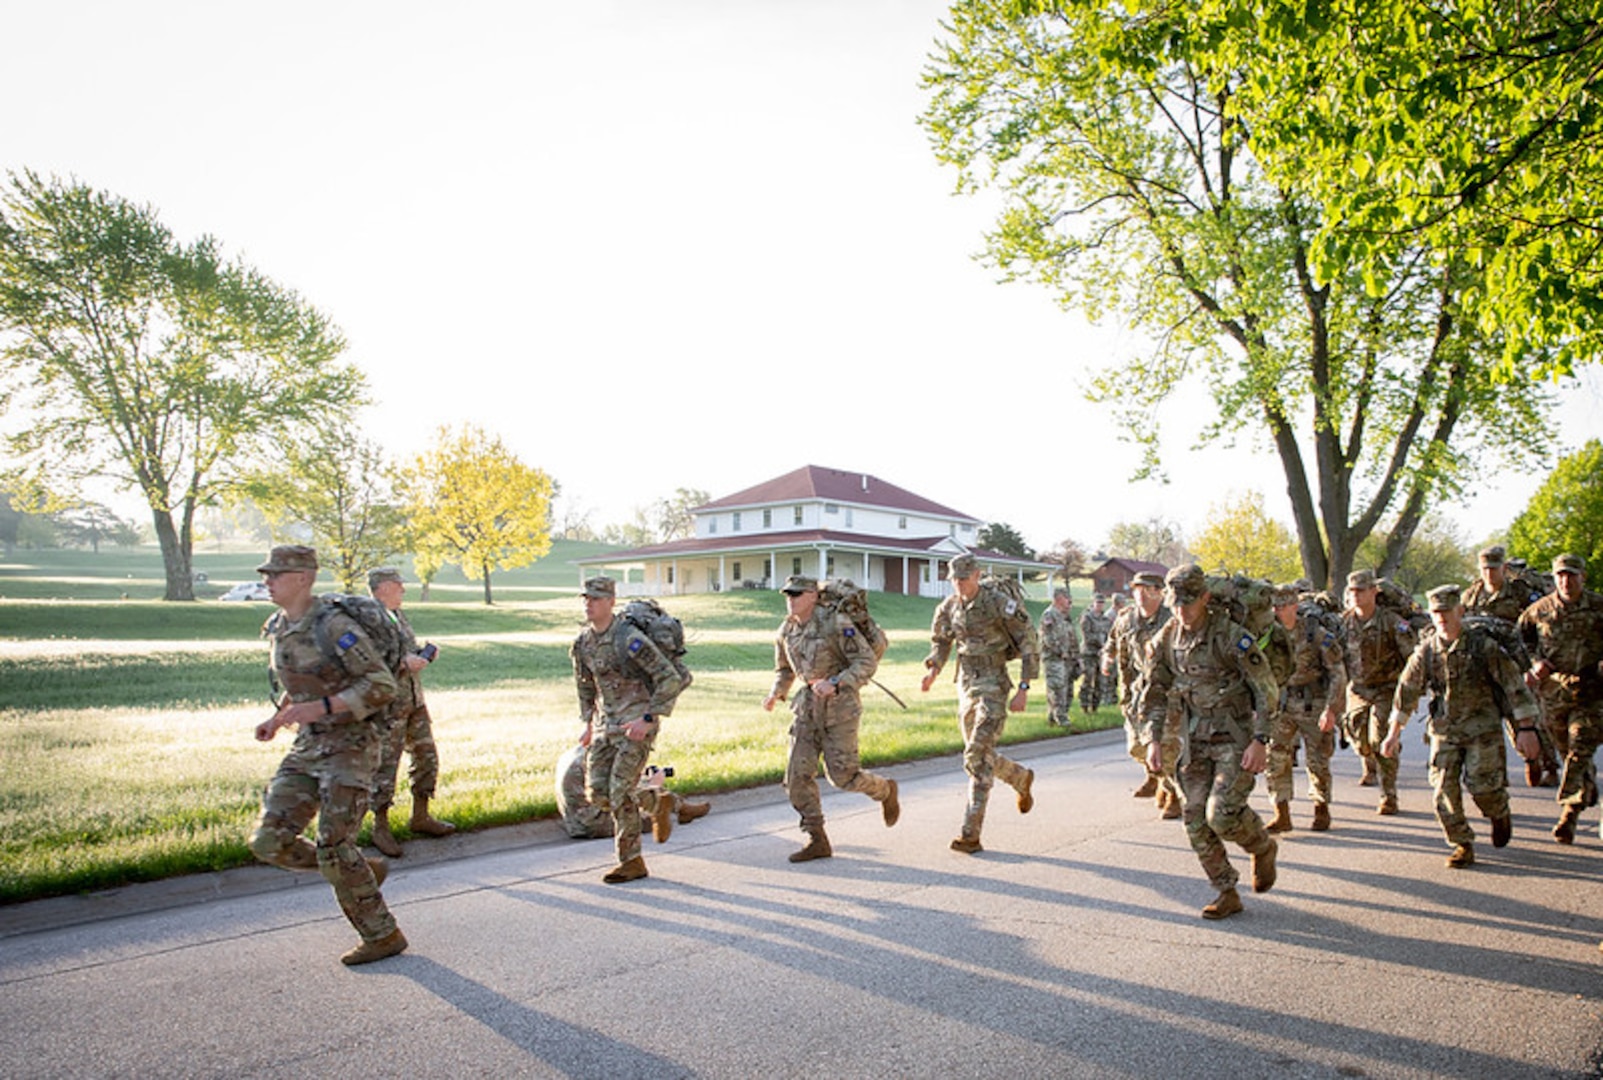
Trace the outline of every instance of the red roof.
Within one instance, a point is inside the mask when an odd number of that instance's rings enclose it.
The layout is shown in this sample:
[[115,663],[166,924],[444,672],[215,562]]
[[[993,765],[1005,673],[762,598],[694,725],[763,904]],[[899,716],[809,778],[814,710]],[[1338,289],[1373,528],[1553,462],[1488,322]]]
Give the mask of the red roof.
[[941,505],[865,473],[809,465],[752,487],[712,501],[696,508],[694,512],[811,500],[823,500],[979,522],[977,518]]

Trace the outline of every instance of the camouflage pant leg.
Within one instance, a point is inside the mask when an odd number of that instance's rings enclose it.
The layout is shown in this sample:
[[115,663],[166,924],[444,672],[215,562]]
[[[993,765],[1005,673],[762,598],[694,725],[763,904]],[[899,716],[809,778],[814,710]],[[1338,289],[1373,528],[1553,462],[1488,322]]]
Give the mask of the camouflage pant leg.
[[1117,672],[1111,672],[1105,675],[1098,674],[1099,700],[1101,704],[1114,704],[1118,701],[1117,684]]
[[357,832],[366,813],[373,774],[381,753],[376,732],[364,723],[348,723],[321,734],[302,732],[264,794],[262,816],[250,845],[260,858],[282,865],[301,869],[305,840],[298,835],[314,812],[318,820],[314,863],[331,884],[343,912],[366,942],[387,937],[397,927],[380,894],[374,875],[356,843]]
[[1380,754],[1380,748],[1386,737],[1389,727],[1389,711],[1385,705],[1373,705],[1354,695],[1349,693],[1344,725],[1349,739],[1360,756],[1373,762],[1378,776],[1383,795],[1395,799],[1397,792],[1397,780],[1401,751],[1394,758]]
[[1241,747],[1231,742],[1193,744],[1188,761],[1178,774],[1184,793],[1183,821],[1190,841],[1211,884],[1218,890],[1234,888],[1240,876],[1230,863],[1224,841],[1236,843],[1251,853],[1261,853],[1272,843],[1261,819],[1247,802],[1256,782],[1255,775],[1240,768]]
[[823,712],[823,729],[822,752],[824,769],[832,785],[843,791],[863,793],[877,802],[888,797],[891,789],[889,781],[860,767],[859,736],[861,716],[860,700],[857,695],[838,692],[826,702]]
[[419,705],[408,718],[405,733],[405,749],[410,756],[409,779],[412,798],[432,798],[436,791],[439,767],[438,754],[432,731],[431,717],[426,705]]
[[390,717],[380,736],[380,762],[375,771],[371,794],[371,806],[375,813],[386,812],[393,806],[397,784],[399,765],[406,739],[406,720],[401,717]]
[[1320,730],[1320,722],[1324,709],[1322,703],[1304,703],[1290,701],[1272,726],[1266,773],[1268,789],[1275,802],[1290,802],[1294,796],[1293,759],[1300,739],[1306,754],[1306,767],[1310,784],[1310,799],[1317,804],[1329,804],[1332,787],[1330,761],[1335,739],[1334,733]]
[[587,758],[587,777],[592,803],[608,809],[612,815],[616,853],[620,864],[641,856],[641,816],[637,789],[655,740],[654,735],[637,742],[618,732],[602,735],[593,735]]
[[1049,722],[1068,727],[1070,704],[1072,700],[1074,679],[1070,676],[1071,668],[1069,661],[1060,657],[1043,657],[1044,676],[1046,680]]
[[1489,818],[1501,817],[1509,813],[1506,780],[1506,753],[1501,732],[1493,732],[1486,736],[1464,742],[1450,742],[1436,737],[1432,737],[1429,773],[1434,794],[1436,815],[1448,844],[1473,844],[1474,833],[1468,824],[1464,810],[1462,792],[1467,787],[1479,809]]
[[1083,711],[1089,713],[1097,707],[1100,690],[1100,679],[1099,675],[1100,655],[1094,652],[1083,652],[1080,657],[1083,676],[1080,683],[1078,696]]
[[998,777],[1009,783],[1020,776],[1021,771],[1017,765],[996,752],[995,747],[1005,727],[1006,717],[1005,687],[993,678],[967,684],[960,683],[960,724],[964,741],[964,768],[969,777],[968,796],[962,832],[965,837],[979,838],[991,788]]
[[1558,803],[1582,810],[1598,804],[1598,787],[1595,760],[1596,751],[1603,740],[1603,709],[1595,707],[1570,707],[1559,715],[1566,727],[1566,753],[1562,778],[1558,795]]
[[824,822],[817,776],[819,759],[823,751],[823,726],[805,703],[811,695],[805,693],[798,698],[789,735],[789,747],[784,784],[792,806],[800,816],[800,826],[805,832],[821,828]]

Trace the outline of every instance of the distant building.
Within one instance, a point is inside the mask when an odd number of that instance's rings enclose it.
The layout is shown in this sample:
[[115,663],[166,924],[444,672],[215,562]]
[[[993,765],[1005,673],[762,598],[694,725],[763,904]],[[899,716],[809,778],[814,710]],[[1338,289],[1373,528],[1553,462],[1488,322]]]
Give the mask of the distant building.
[[1117,594],[1129,595],[1131,582],[1136,573],[1153,572],[1165,577],[1170,569],[1161,563],[1130,559],[1116,558],[1108,560],[1091,572],[1094,592],[1109,596]]
[[581,577],[604,571],[617,578],[621,595],[671,595],[743,588],[777,589],[788,575],[849,578],[870,591],[933,597],[947,596],[946,568],[952,558],[967,552],[980,560],[983,572],[1012,576],[1055,570],[1055,564],[1026,560],[974,547],[982,521],[864,473],[806,465],[794,471],[692,509],[694,537],[580,559]]

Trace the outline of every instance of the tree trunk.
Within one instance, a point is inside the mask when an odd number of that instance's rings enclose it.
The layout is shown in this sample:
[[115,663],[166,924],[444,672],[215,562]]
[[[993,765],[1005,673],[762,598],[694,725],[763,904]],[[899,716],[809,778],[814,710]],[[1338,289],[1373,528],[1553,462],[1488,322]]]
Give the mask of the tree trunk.
[[484,603],[488,606],[493,604],[491,582],[491,569],[489,563],[485,562],[481,564],[484,584]]
[[194,600],[191,548],[183,542],[175,525],[170,511],[152,509],[154,528],[160,545],[165,569],[166,585],[164,599],[168,601],[190,601]]

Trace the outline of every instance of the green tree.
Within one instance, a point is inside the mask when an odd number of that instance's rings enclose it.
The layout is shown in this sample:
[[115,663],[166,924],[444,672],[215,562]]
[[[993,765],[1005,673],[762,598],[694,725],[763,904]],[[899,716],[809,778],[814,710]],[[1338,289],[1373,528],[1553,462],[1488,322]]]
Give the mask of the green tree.
[[[1436,515],[1428,515],[1416,532],[1400,564],[1391,571],[1389,576],[1411,594],[1420,595],[1439,585],[1449,583],[1467,583],[1477,575],[1475,555],[1461,534],[1447,522]],[[1383,561],[1387,545],[1385,535],[1371,536],[1360,548],[1357,566],[1377,566]]]
[[704,490],[679,487],[672,497],[661,500],[657,505],[657,534],[662,542],[694,536],[694,509],[710,501],[710,495]]
[[12,414],[28,418],[9,440],[12,454],[54,482],[70,488],[85,478],[110,475],[138,489],[148,505],[164,559],[167,600],[192,600],[193,525],[196,509],[237,488],[245,473],[312,428],[340,424],[363,395],[360,373],[338,361],[345,343],[324,316],[244,263],[225,260],[213,238],[180,244],[150,209],[77,183],[43,179],[29,172],[11,176],[0,204],[0,331],[6,331],[0,363],[16,377]]
[[1088,556],[1084,546],[1072,538],[1066,538],[1051,548],[1040,552],[1038,556],[1040,561],[1054,563],[1059,567],[1051,576],[1061,578],[1067,586],[1073,578],[1086,576],[1088,568]]
[[1147,454],[1144,472],[1158,470],[1158,409],[1182,386],[1201,380],[1215,401],[1204,442],[1245,434],[1278,455],[1305,574],[1320,585],[1343,579],[1361,542],[1390,514],[1388,564],[1396,564],[1427,508],[1470,483],[1480,469],[1525,460],[1551,446],[1543,419],[1546,392],[1532,382],[1500,387],[1493,376],[1504,342],[1464,317],[1462,302],[1485,284],[1471,260],[1420,245],[1393,243],[1387,260],[1325,267],[1328,277],[1315,277],[1313,244],[1327,218],[1319,202],[1297,187],[1265,177],[1251,150],[1260,118],[1237,107],[1239,86],[1253,71],[1221,64],[1220,29],[1185,4],[1092,5],[966,0],[954,6],[949,35],[926,75],[933,99],[923,119],[940,159],[957,166],[960,190],[997,189],[1005,205],[986,243],[986,257],[1010,279],[1036,281],[1094,318],[1114,309],[1153,337],[1153,350],[1094,378],[1092,399],[1111,403]]
[[1264,497],[1259,492],[1249,492],[1212,506],[1203,528],[1192,544],[1198,562],[1209,571],[1240,572],[1282,583],[1296,579],[1302,573],[1296,541],[1285,525],[1269,516],[1264,507]]
[[465,425],[461,432],[440,428],[433,446],[404,471],[402,483],[418,558],[436,566],[447,563],[459,566],[469,580],[484,580],[484,604],[493,604],[491,577],[492,569],[512,569],[532,563],[550,550],[550,501],[554,483],[544,471],[523,464],[497,437],[491,437],[475,425]]
[[1130,559],[1161,564],[1172,568],[1190,561],[1191,557],[1181,530],[1177,524],[1154,517],[1144,522],[1117,522],[1109,531],[1106,547],[1109,557]]
[[375,442],[327,428],[310,442],[285,447],[282,460],[273,471],[253,476],[243,489],[279,533],[291,526],[308,526],[322,565],[332,571],[340,589],[349,593],[366,592],[366,573],[406,547],[407,521],[396,496],[394,471]]
[[1383,266],[1398,239],[1462,253],[1481,271],[1481,287],[1461,297],[1467,318],[1501,330],[1506,368],[1563,373],[1603,352],[1603,156],[1603,17],[1595,5],[1466,0],[1198,0],[1199,18],[1208,23],[1221,63],[1244,69],[1232,108],[1254,118],[1253,148],[1276,180],[1309,193],[1328,208],[1327,218],[1312,251],[1322,276],[1336,276],[1350,263]]
[[1035,560],[1035,552],[1028,546],[1023,537],[1015,528],[1005,522],[995,522],[984,525],[977,535],[977,544],[980,548],[1021,559]]
[[102,541],[109,541],[125,547],[137,542],[138,529],[101,503],[85,501],[56,513],[54,517],[58,537],[62,543],[73,546],[82,545],[90,547],[97,555]]
[[1547,570],[1556,555],[1573,552],[1586,560],[1590,582],[1603,581],[1603,442],[1592,438],[1577,452],[1563,458],[1508,529],[1508,545],[1511,552],[1527,559],[1532,569]]

